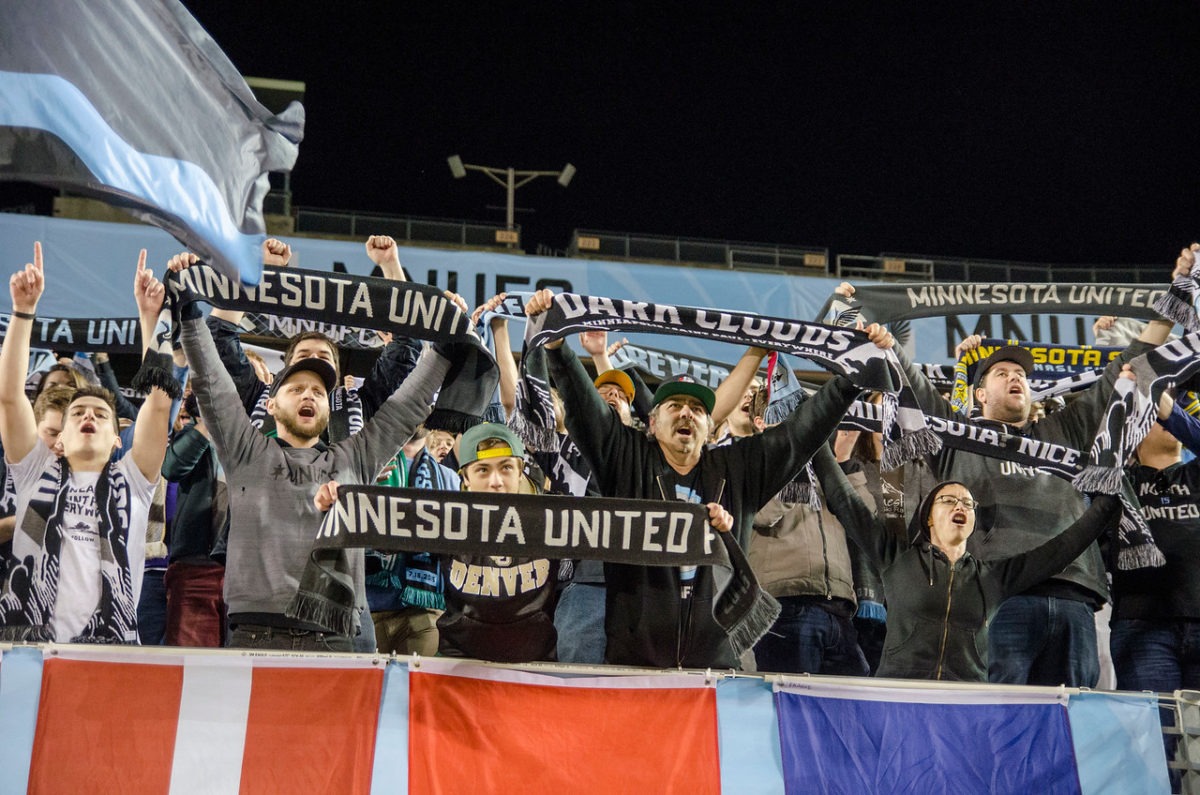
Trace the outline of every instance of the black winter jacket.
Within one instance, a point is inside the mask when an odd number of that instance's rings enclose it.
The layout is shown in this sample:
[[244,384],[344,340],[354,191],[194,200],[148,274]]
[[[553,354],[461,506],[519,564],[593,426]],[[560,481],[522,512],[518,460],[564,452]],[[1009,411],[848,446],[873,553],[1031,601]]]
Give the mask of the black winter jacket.
[[[738,668],[739,663],[725,630],[714,620],[712,608],[725,583],[716,581],[711,567],[701,567],[696,575],[689,610],[683,611],[678,568],[605,564],[607,657],[609,663],[654,667]],[[697,490],[703,501],[719,501],[734,517],[733,533],[743,549],[748,549],[755,513],[797,475],[819,446],[824,444],[860,390],[843,377],[834,377],[811,399],[804,402],[783,423],[760,434],[723,447],[703,450],[697,468]],[[564,403],[568,432],[592,467],[594,479],[602,494],[610,497],[664,499],[659,476],[675,477],[656,440],[623,425],[599,395],[576,355],[566,345],[548,352],[549,369]]]
[[[888,599],[887,629],[884,649],[877,675],[883,677],[986,682],[988,677],[988,624],[1003,600],[1062,570],[1120,517],[1120,501],[1116,496],[1098,495],[1080,518],[1062,532],[1032,550],[1006,558],[984,561],[967,552],[953,565],[939,548],[931,545],[925,523],[940,485],[927,494],[910,525],[912,543],[899,542],[877,522],[869,536],[855,538],[879,565]],[[853,534],[862,522],[847,524],[847,531]],[[991,532],[1005,534],[1006,528],[995,528]]]

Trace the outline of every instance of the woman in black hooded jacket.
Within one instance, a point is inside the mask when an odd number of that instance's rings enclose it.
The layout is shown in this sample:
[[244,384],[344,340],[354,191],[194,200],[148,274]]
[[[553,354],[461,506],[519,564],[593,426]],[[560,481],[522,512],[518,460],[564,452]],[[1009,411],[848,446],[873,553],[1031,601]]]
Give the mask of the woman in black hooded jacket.
[[[976,528],[978,504],[964,484],[947,480],[930,491],[910,523],[910,542],[898,541],[875,522],[846,528],[880,569],[887,596],[887,629],[883,654],[877,675],[883,677],[987,682],[988,668],[988,623],[1006,597],[1019,593],[1063,569],[1120,516],[1119,498],[1098,494],[1082,517],[1051,540],[1031,550],[1005,559],[983,561],[966,552],[966,541]],[[863,527],[871,527],[868,537],[863,537]]]

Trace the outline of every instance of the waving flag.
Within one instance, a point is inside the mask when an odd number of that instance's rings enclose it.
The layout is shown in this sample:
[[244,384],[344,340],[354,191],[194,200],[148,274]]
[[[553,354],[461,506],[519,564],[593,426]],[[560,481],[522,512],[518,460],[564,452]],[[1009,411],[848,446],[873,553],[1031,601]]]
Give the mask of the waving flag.
[[265,229],[260,205],[269,188],[267,172],[291,170],[303,131],[303,108],[296,102],[276,117],[259,103],[231,62],[177,0],[108,0],[100,4],[83,0],[7,0],[0,32],[0,179],[25,180],[84,193],[125,208],[143,220],[167,230],[189,248],[250,285],[259,282],[260,246]]

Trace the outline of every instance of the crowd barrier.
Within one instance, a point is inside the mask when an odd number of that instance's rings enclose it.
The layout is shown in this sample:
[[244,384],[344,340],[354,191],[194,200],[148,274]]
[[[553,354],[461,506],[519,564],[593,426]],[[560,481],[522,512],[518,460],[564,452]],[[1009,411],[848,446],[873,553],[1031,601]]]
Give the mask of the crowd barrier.
[[519,792],[854,793],[875,792],[1166,793],[1170,788],[1155,696],[1067,689],[629,669],[548,664],[503,666],[448,659],[168,648],[34,645],[0,647],[0,792]]

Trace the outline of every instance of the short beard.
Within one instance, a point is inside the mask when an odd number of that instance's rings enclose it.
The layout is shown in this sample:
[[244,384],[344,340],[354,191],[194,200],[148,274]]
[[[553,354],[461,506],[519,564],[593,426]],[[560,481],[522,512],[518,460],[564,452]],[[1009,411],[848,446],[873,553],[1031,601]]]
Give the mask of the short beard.
[[328,419],[320,423],[314,433],[310,433],[307,429],[301,428],[293,417],[285,415],[276,415],[275,420],[277,426],[281,427],[290,435],[302,440],[307,441],[317,438],[323,433],[328,423]]

